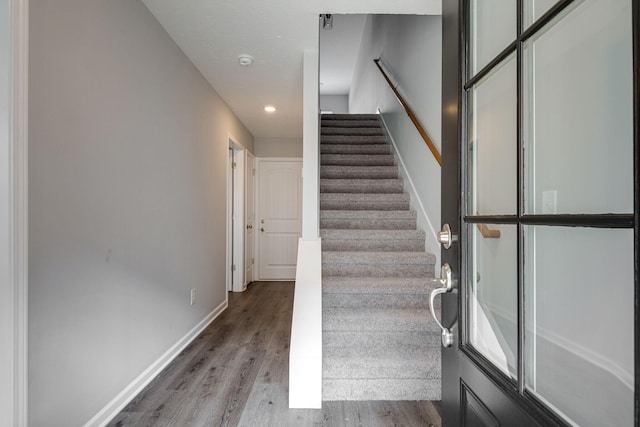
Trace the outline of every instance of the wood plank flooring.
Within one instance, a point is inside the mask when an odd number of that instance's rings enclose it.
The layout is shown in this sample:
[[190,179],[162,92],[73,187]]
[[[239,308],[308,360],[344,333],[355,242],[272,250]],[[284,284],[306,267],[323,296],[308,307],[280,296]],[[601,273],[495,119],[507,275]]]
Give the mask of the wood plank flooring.
[[322,410],[288,409],[288,359],[294,282],[255,282],[243,293],[230,293],[229,308],[222,314],[200,335],[155,379],[112,420],[109,426],[296,426],[364,426],[368,427],[387,426],[440,426],[440,402],[419,401],[413,402],[399,401],[324,402]]

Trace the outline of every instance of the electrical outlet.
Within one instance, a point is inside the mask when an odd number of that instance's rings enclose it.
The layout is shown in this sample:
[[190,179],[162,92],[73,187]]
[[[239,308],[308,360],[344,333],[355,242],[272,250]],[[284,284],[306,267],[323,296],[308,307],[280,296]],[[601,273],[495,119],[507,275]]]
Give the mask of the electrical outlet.
[[557,214],[557,190],[550,190],[548,191],[543,191],[542,196],[542,214]]
[[193,305],[195,303],[196,289],[194,288],[190,290],[190,305]]

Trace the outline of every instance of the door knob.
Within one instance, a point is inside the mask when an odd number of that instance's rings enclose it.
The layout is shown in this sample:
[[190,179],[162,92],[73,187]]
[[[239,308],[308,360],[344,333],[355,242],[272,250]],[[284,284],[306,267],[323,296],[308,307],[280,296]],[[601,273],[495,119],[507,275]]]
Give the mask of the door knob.
[[260,231],[263,232],[265,231],[263,227],[261,227]]
[[452,233],[451,229],[448,223],[444,223],[442,231],[438,232],[437,238],[439,243],[442,244],[445,249],[449,249],[454,241],[455,243],[458,239],[457,234]]
[[430,309],[433,319],[441,329],[442,333],[442,344],[445,348],[450,347],[453,343],[453,334],[450,329],[444,327],[436,315],[434,304],[435,298],[439,295],[447,293],[454,289],[457,285],[457,281],[452,278],[452,273],[449,263],[442,264],[441,273],[441,277],[432,279],[431,280],[442,285],[442,287],[433,290],[430,295]]

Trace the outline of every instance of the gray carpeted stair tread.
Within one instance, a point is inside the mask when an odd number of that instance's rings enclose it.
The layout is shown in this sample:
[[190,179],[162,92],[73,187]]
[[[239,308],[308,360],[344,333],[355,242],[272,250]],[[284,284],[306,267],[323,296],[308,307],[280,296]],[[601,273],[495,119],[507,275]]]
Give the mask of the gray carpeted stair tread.
[[352,145],[367,144],[388,144],[388,142],[385,135],[321,135],[320,139],[321,145],[340,144],[348,144]]
[[404,180],[398,179],[330,179],[322,178],[320,181],[320,193],[365,193],[369,194],[378,193],[403,193]]
[[352,219],[356,220],[375,219],[417,219],[417,213],[412,210],[382,211],[378,210],[321,210],[320,215],[320,219]]
[[323,380],[323,386],[322,399],[326,401],[365,400],[441,400],[441,387],[440,378],[429,379],[423,378],[417,378],[415,379],[329,379]]
[[423,331],[439,332],[439,327],[433,322],[429,310],[423,309],[376,309],[362,308],[358,309],[346,308],[327,307],[323,309],[323,330],[342,331]]
[[340,264],[336,263],[327,263],[322,265],[322,272],[323,276],[333,276],[356,277],[360,276],[379,277],[426,277],[433,276],[435,270],[433,265],[423,264],[389,264],[383,265],[370,263],[354,264],[344,263]]
[[420,230],[352,230],[330,229],[320,229],[320,235],[323,239],[322,246],[322,251],[423,251],[425,248],[425,233]]
[[419,265],[433,265],[435,262],[435,255],[424,251],[406,252],[391,252],[387,253],[381,252],[336,251],[328,251],[322,253],[322,260],[323,264],[368,264],[406,266],[418,264]]
[[431,281],[429,278],[360,277],[325,277],[322,281],[322,288],[324,293],[343,293],[347,294],[366,293],[374,293],[381,294],[383,293],[396,294],[429,295],[432,289],[441,286]]
[[379,135],[384,135],[384,131],[378,127],[360,127],[356,128],[342,127],[322,127],[321,131],[321,135]]
[[334,238],[341,239],[364,240],[382,240],[409,239],[418,239],[424,241],[426,232],[419,230],[352,230],[320,229],[320,237],[326,240]]
[[[346,308],[366,308],[370,309],[377,308],[395,308],[428,309],[430,292],[441,285],[426,278],[366,277],[349,277],[325,276],[322,281],[323,307]],[[439,300],[436,300],[436,308],[439,309]]]
[[399,251],[393,252],[371,251],[367,252],[351,251],[322,251],[322,271],[323,277],[330,276],[357,277],[397,277],[401,278],[414,277],[433,277],[434,271],[435,255],[425,252],[413,252]]
[[393,166],[395,161],[393,155],[389,154],[351,154],[347,155],[341,154],[321,154],[321,165],[328,165],[361,166]]
[[410,198],[408,194],[401,193],[375,194],[332,193],[320,193],[320,210],[383,210],[394,211],[398,210],[409,209],[410,205]]
[[407,347],[411,349],[418,349],[425,352],[436,349],[440,352],[441,342],[441,335],[439,331],[371,331],[367,332],[359,331],[341,331],[325,330],[323,333],[323,347],[328,352],[335,347],[346,347],[351,346],[357,348],[383,348],[387,347],[396,348]]
[[323,241],[323,249],[331,251],[387,251],[391,252],[412,251],[416,251],[423,250],[425,245],[424,240],[411,240],[403,239],[389,240],[382,242],[371,240],[332,239]]
[[328,165],[320,167],[320,177],[327,179],[345,179],[349,178],[356,179],[394,179],[398,178],[398,173],[397,166],[348,166]]
[[392,154],[391,147],[389,144],[321,144],[320,149],[320,154],[380,154],[387,155]]
[[[405,211],[387,210],[388,211],[348,210],[320,210],[320,227],[330,229],[391,229],[395,230],[406,229],[416,229],[417,220],[414,212],[406,210]],[[379,215],[370,215],[371,213],[379,214],[388,213],[391,214],[387,216]],[[348,215],[335,215],[332,213],[345,213]],[[360,216],[355,214],[360,212],[367,214]],[[415,215],[402,215],[406,213]]]
[[384,293],[331,293],[323,292],[323,308],[376,309],[400,309],[404,308],[411,309],[429,309],[429,299],[428,295],[422,294],[414,294],[402,293],[398,294]]
[[379,115],[375,114],[335,114],[322,114],[321,117],[322,120],[378,120]]

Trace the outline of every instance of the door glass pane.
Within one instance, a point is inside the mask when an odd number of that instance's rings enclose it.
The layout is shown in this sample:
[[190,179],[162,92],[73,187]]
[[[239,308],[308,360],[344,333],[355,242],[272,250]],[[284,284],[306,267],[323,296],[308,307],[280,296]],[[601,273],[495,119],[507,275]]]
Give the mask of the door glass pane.
[[526,388],[571,422],[586,426],[633,426],[634,388],[634,242],[633,229],[611,229],[529,226],[525,228],[525,343]]
[[471,88],[469,99],[469,125],[468,166],[469,192],[468,215],[515,214],[517,206],[517,158],[517,154],[516,58],[513,54],[501,64],[491,73]]
[[484,67],[516,39],[517,18],[517,2],[512,0],[472,0],[470,14],[470,53],[471,75],[475,74]]
[[524,29],[528,28],[530,25],[538,19],[554,5],[559,1],[557,0],[523,0],[523,21]]
[[552,214],[633,213],[633,107],[631,0],[588,0],[580,3],[552,22],[537,35],[525,43],[523,54],[524,90],[524,128],[526,153],[526,213]]
[[517,378],[517,229],[516,225],[501,225],[467,224],[469,264],[467,281],[469,293],[468,303],[469,337],[470,344],[507,375],[513,378]]

